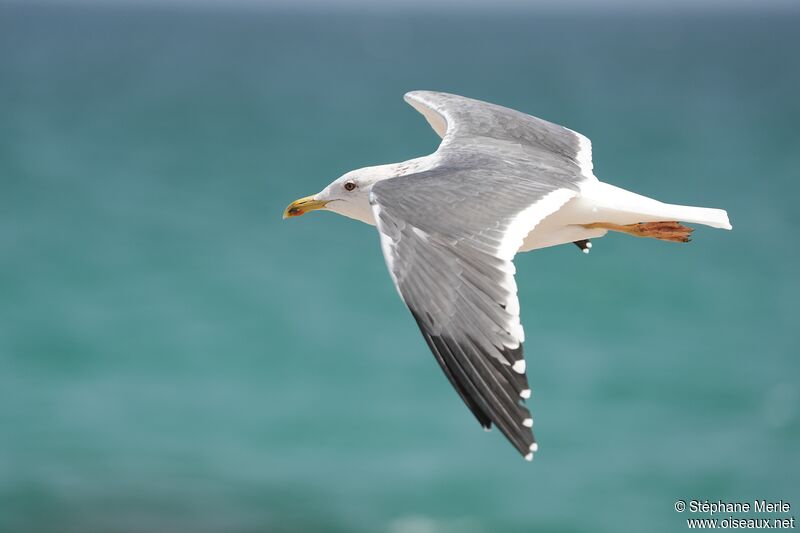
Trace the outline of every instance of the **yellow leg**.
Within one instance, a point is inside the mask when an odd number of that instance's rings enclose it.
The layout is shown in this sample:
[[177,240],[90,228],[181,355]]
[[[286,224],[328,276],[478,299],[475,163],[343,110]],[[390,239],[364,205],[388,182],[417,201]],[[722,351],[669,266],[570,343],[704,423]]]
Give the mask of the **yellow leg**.
[[640,223],[624,225],[602,222],[581,225],[585,228],[590,229],[605,229],[624,233],[638,237],[652,238],[674,242],[689,242],[693,229],[682,225],[678,222],[674,221],[662,221],[658,222]]

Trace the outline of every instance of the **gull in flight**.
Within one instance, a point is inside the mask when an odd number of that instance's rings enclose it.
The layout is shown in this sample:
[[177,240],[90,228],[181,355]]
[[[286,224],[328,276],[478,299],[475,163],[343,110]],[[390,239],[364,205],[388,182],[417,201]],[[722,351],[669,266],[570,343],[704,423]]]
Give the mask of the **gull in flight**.
[[524,335],[520,320],[513,259],[516,253],[572,242],[587,254],[594,240],[611,231],[675,242],[688,242],[692,230],[679,222],[731,229],[725,210],[668,204],[601,182],[594,176],[590,140],[575,131],[508,108],[460,96],[438,92],[416,91],[405,94],[405,100],[424,116],[442,140],[434,154],[397,163],[362,168],[348,172],[316,194],[294,201],[285,210],[284,219],[323,208],[377,227],[388,271],[401,297],[415,319],[426,342],[453,387],[482,426],[488,430],[494,423],[527,461],[539,447],[532,432],[533,420],[524,402],[531,396],[523,353]]

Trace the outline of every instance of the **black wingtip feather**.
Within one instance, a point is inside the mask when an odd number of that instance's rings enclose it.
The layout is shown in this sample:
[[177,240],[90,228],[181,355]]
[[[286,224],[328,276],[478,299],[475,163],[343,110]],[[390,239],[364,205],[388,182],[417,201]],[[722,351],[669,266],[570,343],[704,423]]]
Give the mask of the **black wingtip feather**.
[[[522,423],[530,414],[519,395],[521,390],[528,388],[526,375],[514,372],[508,365],[501,364],[493,355],[482,352],[470,338],[471,346],[460,346],[456,341],[445,336],[432,335],[429,331],[427,325],[415,311],[411,311],[428,345],[445,374],[459,395],[482,426],[487,430],[494,423],[518,451],[525,457],[530,453],[530,447],[535,441],[532,431]],[[501,351],[509,361],[519,360],[522,356],[522,345],[514,349],[506,348]],[[484,364],[487,359],[493,362],[489,365]]]
[[488,415],[484,412],[468,394],[465,388],[452,372],[448,364],[443,358],[433,341],[431,336],[427,333],[427,329],[416,312],[410,310],[419,327],[425,340],[440,366],[453,387],[483,428],[489,429],[491,426],[491,420]]

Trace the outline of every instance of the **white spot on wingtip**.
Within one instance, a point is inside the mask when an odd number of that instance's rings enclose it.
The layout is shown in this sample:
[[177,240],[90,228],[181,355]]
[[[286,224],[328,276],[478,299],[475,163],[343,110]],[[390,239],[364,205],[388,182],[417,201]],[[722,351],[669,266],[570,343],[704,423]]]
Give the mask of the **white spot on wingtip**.
[[526,461],[532,461],[533,457],[533,453],[529,453],[524,457]]
[[584,254],[589,254],[590,250],[588,247],[583,249],[582,250]]
[[531,389],[524,389],[519,394],[521,398],[525,399],[529,399],[531,396]]
[[589,241],[587,241],[586,246],[588,248],[592,248],[592,243]]
[[538,450],[538,443],[535,442],[531,444],[529,448],[531,452],[537,452]]
[[533,426],[533,422],[532,418],[527,418],[522,421],[523,426],[530,428]]
[[520,374],[524,374],[526,369],[526,364],[524,359],[520,359],[513,364],[512,368],[516,373]]
[[484,432],[491,432],[491,427],[483,427]]

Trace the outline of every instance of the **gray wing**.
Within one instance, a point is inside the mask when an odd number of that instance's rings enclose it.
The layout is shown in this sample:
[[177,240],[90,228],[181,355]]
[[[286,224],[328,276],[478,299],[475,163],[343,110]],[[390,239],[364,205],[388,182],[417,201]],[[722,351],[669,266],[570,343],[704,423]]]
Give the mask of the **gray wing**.
[[532,432],[532,418],[523,400],[530,396],[522,347],[524,335],[520,322],[513,258],[526,235],[543,219],[576,195],[581,181],[594,178],[584,160],[589,141],[568,129],[501,107],[443,93],[417,92],[406,94],[406,99],[422,112],[443,140],[435,155],[435,167],[414,174],[378,182],[373,187],[370,196],[383,251],[392,279],[443,371],[467,406],[485,429],[494,423],[527,460],[538,447]]
[[408,177],[386,180],[373,186],[371,200],[386,262],[399,293],[415,318],[424,337],[448,379],[483,427],[488,428],[493,422],[527,459],[536,448],[530,413],[521,401],[530,395],[522,349],[524,334],[520,323],[513,257],[532,224],[558,209],[577,193],[569,188],[555,189],[534,180],[525,181],[486,171],[439,169]]
[[428,91],[412,91],[404,95],[404,99],[424,116],[437,134],[443,139],[439,152],[444,153],[454,146],[473,145],[487,139],[513,144],[525,150],[530,158],[541,158],[553,161],[571,171],[580,178],[594,180],[590,140],[581,134],[567,128],[518,111],[481,101],[447,93]]

